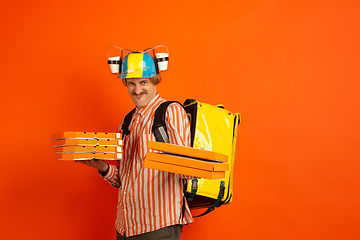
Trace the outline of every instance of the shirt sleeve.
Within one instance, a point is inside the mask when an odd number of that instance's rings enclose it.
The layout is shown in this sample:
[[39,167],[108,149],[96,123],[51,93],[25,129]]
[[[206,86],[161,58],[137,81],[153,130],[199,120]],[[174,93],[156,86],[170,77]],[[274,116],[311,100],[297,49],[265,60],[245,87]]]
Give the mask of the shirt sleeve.
[[120,185],[119,174],[119,167],[114,165],[109,164],[109,169],[106,175],[104,176],[100,174],[101,177],[115,187],[119,188],[121,184]]
[[[168,106],[166,111],[165,120],[168,133],[169,137],[169,143],[182,146],[191,147],[190,128],[190,123],[186,112],[183,107],[177,103],[173,103]],[[192,179],[195,177],[186,175],[178,174],[180,178]]]

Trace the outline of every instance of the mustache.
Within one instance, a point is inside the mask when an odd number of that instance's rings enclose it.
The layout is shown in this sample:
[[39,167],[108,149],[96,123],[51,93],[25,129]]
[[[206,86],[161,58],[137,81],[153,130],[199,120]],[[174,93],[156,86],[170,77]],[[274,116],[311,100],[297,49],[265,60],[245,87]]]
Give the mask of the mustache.
[[137,95],[145,94],[149,93],[145,90],[143,91],[139,94],[137,94],[134,92],[132,92],[132,95],[136,96]]

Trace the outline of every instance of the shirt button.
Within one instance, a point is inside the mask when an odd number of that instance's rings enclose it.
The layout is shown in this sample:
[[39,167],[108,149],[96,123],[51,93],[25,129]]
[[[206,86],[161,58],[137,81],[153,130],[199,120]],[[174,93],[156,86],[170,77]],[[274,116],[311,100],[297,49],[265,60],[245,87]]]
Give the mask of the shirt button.
[[126,193],[124,190],[123,194],[125,195]]

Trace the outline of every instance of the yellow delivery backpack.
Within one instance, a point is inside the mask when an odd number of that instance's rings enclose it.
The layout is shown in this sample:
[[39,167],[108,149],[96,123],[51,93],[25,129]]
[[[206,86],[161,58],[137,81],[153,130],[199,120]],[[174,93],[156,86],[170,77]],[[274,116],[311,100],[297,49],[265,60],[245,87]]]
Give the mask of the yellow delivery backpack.
[[[227,110],[221,105],[212,105],[189,99],[184,102],[184,107],[189,117],[191,128],[191,147],[199,149],[203,149],[227,155],[230,168],[226,173],[224,179],[211,180],[201,178],[187,181],[185,192],[186,197],[190,208],[208,208],[201,216],[205,215],[223,204],[231,203],[233,192],[233,173],[237,134],[237,128],[240,121],[240,114],[231,112]],[[174,103],[174,101],[169,101],[161,104],[156,111],[152,129],[158,142],[167,142],[167,133],[165,121],[165,115],[166,109],[169,104]]]

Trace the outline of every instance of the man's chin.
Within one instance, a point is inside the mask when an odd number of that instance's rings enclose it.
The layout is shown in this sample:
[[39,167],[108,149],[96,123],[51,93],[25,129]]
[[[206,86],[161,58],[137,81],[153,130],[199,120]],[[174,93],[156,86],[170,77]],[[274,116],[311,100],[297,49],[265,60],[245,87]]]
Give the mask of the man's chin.
[[137,108],[139,108],[139,109],[145,106],[145,104],[143,103],[144,102],[138,99],[135,99],[134,102]]

